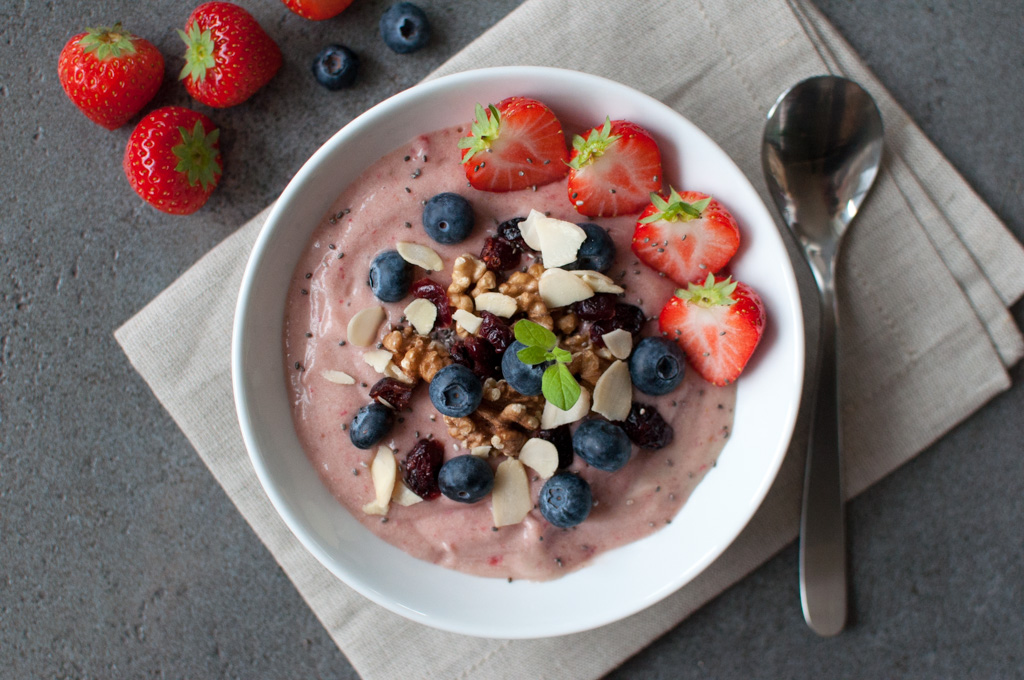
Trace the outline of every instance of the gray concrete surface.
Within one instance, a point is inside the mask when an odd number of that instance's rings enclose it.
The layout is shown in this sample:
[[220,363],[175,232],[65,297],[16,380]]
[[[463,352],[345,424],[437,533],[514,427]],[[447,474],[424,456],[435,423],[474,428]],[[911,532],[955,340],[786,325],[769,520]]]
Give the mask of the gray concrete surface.
[[[312,24],[290,14],[275,0],[244,2],[283,44],[284,72],[250,103],[212,115],[223,128],[228,171],[208,207],[192,217],[169,219],[140,204],[124,180],[119,161],[130,129],[107,132],[77,114],[58,87],[55,65],[62,44],[81,27],[119,19],[172,56],[181,53],[173,28],[182,24],[194,2],[1,0],[0,5],[0,533],[0,678],[356,678],[353,671],[116,346],[111,332],[221,239],[274,198],[308,155],[336,129],[368,106],[417,80],[516,6],[519,0],[421,0],[439,31],[428,50],[404,57],[388,53],[376,36],[376,20],[388,0],[359,0],[338,20]],[[791,547],[613,673],[611,678],[1024,677],[1024,369],[1017,367],[1014,386],[918,458],[852,503],[850,513],[854,613],[851,628],[836,640],[819,640],[805,628],[798,607],[795,548]],[[1018,236],[1024,238],[1024,12],[1018,0],[819,1],[820,6],[911,114]],[[343,41],[365,56],[360,85],[349,93],[329,94],[312,83],[306,64],[321,45]],[[168,77],[155,104],[190,104],[183,90]],[[167,71],[175,74],[182,61],[170,56]]]

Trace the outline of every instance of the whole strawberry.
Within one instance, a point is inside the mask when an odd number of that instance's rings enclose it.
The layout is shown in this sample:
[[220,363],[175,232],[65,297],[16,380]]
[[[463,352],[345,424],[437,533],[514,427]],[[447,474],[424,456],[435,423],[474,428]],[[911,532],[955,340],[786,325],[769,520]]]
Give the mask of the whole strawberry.
[[737,252],[740,244],[740,232],[736,221],[720,202],[706,194],[690,191],[680,193],[672,188],[667,198],[652,192],[651,202],[641,215],[636,225],[631,245],[633,251],[640,260],[680,285],[701,281],[710,273],[718,273]]
[[191,96],[210,107],[225,108],[242,103],[254,94],[274,76],[282,64],[282,55],[279,48],[248,11],[234,4],[223,2],[209,2],[196,7],[187,21],[185,31],[177,31],[186,45],[186,63],[179,76]]
[[689,362],[705,380],[719,386],[730,384],[738,378],[755,350],[763,334],[766,318],[763,302],[758,294],[746,284],[732,281],[731,277],[717,280],[713,274],[708,274],[703,284],[690,283],[687,288],[678,290],[661,311],[659,317],[659,329],[663,337],[676,341],[683,350]]
[[354,0],[282,0],[286,7],[298,15],[311,20],[323,20],[331,18],[339,14],[351,4]]
[[147,203],[164,212],[181,215],[193,213],[203,206],[216,186],[222,173],[222,162],[219,146],[219,130],[207,116],[185,108],[170,106],[152,111],[139,122],[129,139],[123,162],[124,170],[131,186]]
[[120,127],[133,117],[153,98],[160,86],[164,73],[164,60],[159,51],[148,41],[124,31],[118,23],[111,27],[88,28],[86,32],[73,36],[61,51],[58,64],[58,73],[61,84],[70,99],[89,119],[110,130]]
[[476,119],[468,135],[459,140],[458,146],[462,151],[462,160],[467,178],[475,189],[493,192],[508,192],[546,184],[560,179],[566,175],[568,154],[561,124],[549,108],[537,100],[518,96],[505,99],[486,109],[478,104],[476,108]]
[[648,204],[650,193],[660,191],[662,183],[662,170],[660,152],[656,142],[644,128],[630,121],[606,119],[605,124],[574,137],[567,183],[569,200],[580,214],[592,217],[625,215],[641,211]]

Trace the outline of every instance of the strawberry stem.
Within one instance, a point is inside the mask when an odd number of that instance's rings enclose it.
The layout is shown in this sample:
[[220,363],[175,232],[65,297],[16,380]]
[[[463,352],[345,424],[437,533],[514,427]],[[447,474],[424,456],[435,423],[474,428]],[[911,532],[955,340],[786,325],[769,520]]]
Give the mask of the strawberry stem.
[[134,54],[136,49],[132,41],[137,37],[124,31],[120,22],[111,27],[104,27],[86,28],[86,34],[78,42],[84,53],[93,55],[97,60],[101,61],[111,58],[118,58],[125,54]]
[[220,168],[216,161],[219,153],[215,146],[219,138],[219,128],[215,129],[208,134],[204,130],[201,121],[197,120],[191,133],[184,127],[178,127],[179,131],[182,136],[182,143],[171,148],[178,161],[175,170],[186,174],[190,185],[194,186],[198,183],[202,183],[204,191],[209,189],[216,185],[220,172]]
[[186,45],[186,51],[185,56],[186,62],[179,76],[179,81],[191,76],[194,81],[204,81],[207,70],[215,66],[214,51],[215,46],[210,30],[201,31],[197,22],[193,22],[187,34],[179,28],[177,32]]
[[606,116],[606,121],[601,129],[594,129],[589,132],[587,138],[577,135],[573,138],[573,147],[577,152],[577,156],[568,164],[574,169],[578,170],[604,154],[611,145],[621,137],[621,135],[611,135],[611,118]]
[[667,221],[671,222],[680,221],[688,222],[694,219],[699,219],[712,200],[710,196],[692,203],[684,202],[679,194],[673,187],[667,200],[655,192],[650,193],[651,201],[657,211],[639,221],[645,225],[657,221]]
[[678,289],[675,293],[676,297],[698,305],[705,308],[709,308],[717,306],[731,306],[737,301],[731,296],[737,287],[737,282],[733,282],[730,276],[718,281],[715,280],[714,274],[709,274],[703,284],[689,282],[687,289]]
[[476,120],[472,125],[470,135],[459,139],[458,148],[468,150],[463,159],[463,164],[468,164],[477,153],[488,150],[499,135],[501,121],[499,111],[493,104],[489,104],[487,109],[478,103],[475,110]]

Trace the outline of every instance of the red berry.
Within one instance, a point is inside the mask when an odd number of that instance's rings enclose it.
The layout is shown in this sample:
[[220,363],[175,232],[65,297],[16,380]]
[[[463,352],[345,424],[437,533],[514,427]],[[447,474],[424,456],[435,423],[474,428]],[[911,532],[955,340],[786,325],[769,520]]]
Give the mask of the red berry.
[[566,164],[568,156],[563,129],[553,112],[541,102],[524,97],[510,97],[486,108],[478,104],[476,110],[476,119],[469,134],[460,140],[459,147],[462,151],[464,168],[470,184],[476,189],[495,192],[515,191],[552,182],[564,177],[568,171]]
[[598,293],[587,299],[574,303],[574,311],[580,319],[591,321],[606,320],[614,319],[618,299],[615,295],[604,293]]
[[512,328],[493,313],[485,311],[481,313],[482,322],[478,331],[478,335],[488,341],[495,351],[500,358],[509,346],[515,341],[514,332]]
[[579,213],[592,217],[624,215],[639,212],[647,205],[651,192],[661,191],[662,171],[660,152],[655,141],[645,129],[628,121],[613,121],[606,119],[606,123],[574,138],[567,185],[569,200]]
[[475,374],[483,379],[488,377],[499,378],[501,374],[501,360],[491,343],[482,337],[470,335],[452,345],[449,352],[454,362],[468,368]]
[[421,439],[407,455],[402,465],[403,480],[408,488],[417,495],[426,500],[431,500],[441,495],[437,480],[439,471],[443,463],[443,457],[444,447],[437,441],[433,440]]
[[443,287],[428,278],[424,278],[413,282],[409,290],[414,297],[428,300],[434,304],[437,309],[437,315],[436,326],[443,328],[450,327],[452,320],[452,312],[448,295]]
[[184,31],[178,33],[186,45],[185,59],[186,63],[179,76],[191,96],[208,106],[219,108],[234,106],[250,98],[274,76],[282,64],[282,56],[279,48],[248,11],[236,5],[225,2],[208,2],[196,8],[189,17]]
[[300,16],[312,20],[323,20],[331,18],[339,14],[351,4],[354,0],[282,0],[286,7]]
[[401,382],[392,378],[382,378],[371,387],[369,394],[371,398],[383,401],[397,411],[401,411],[407,407],[412,395],[412,386]]
[[595,321],[590,327],[590,338],[594,346],[604,347],[603,335],[617,329],[622,329],[632,334],[635,342],[646,322],[646,316],[640,307],[624,303],[617,303],[615,307],[614,315],[611,319]]
[[496,272],[502,272],[518,267],[521,259],[521,254],[514,244],[499,236],[487,238],[481,252],[481,260],[486,264],[488,268]]
[[660,449],[670,444],[674,436],[674,430],[663,418],[654,406],[633,402],[627,419],[620,424],[631,441],[640,448],[653,450]]
[[70,99],[89,119],[110,130],[120,127],[142,110],[158,91],[164,75],[164,60],[157,48],[147,41],[124,31],[119,23],[111,27],[92,28],[71,38],[61,52],[58,64],[58,75],[62,86]]
[[182,215],[193,213],[204,205],[216,186],[222,173],[222,162],[219,146],[219,130],[211,120],[203,114],[181,107],[163,107],[150,113],[141,120],[130,136],[123,160],[124,171],[132,187],[144,200],[163,212]]

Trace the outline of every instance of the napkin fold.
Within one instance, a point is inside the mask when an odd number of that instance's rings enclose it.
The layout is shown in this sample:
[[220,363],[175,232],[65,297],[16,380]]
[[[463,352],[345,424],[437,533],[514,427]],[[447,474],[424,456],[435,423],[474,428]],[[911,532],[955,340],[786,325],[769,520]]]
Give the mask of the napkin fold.
[[[847,496],[854,496],[915,455],[1010,384],[1007,369],[1024,355],[1024,339],[1006,309],[1024,294],[1024,249],[926,138],[824,18],[807,0],[765,0],[755,3],[679,0],[592,2],[585,0],[529,0],[430,76],[478,67],[514,64],[553,65],[606,76],[647,93],[673,107],[709,134],[738,164],[771,205],[761,176],[760,145],[764,116],[780,92],[802,78],[831,71],[857,80],[874,95],[884,118],[886,151],[880,179],[849,233],[839,270],[841,373]],[[259,485],[238,431],[230,385],[230,338],[236,297],[247,256],[269,210],[263,211],[204,257],[114,334],[124,351],[358,672],[367,680],[403,676],[444,679],[595,678],[612,669],[787,545],[797,534],[805,441],[803,409],[796,437],[771,492],[744,532],[708,570],[664,601],[625,620],[598,629],[552,640],[512,641],[464,637],[420,626],[378,607],[345,586],[309,555],[280,519]],[[814,287],[791,238],[787,240],[806,302],[815,299]],[[808,335],[814,340],[816,310],[810,307]],[[699,189],[700,177],[686,177],[681,184]],[[673,28],[684,20],[690,28],[683,34]],[[400,636],[404,645],[384,645]]]

